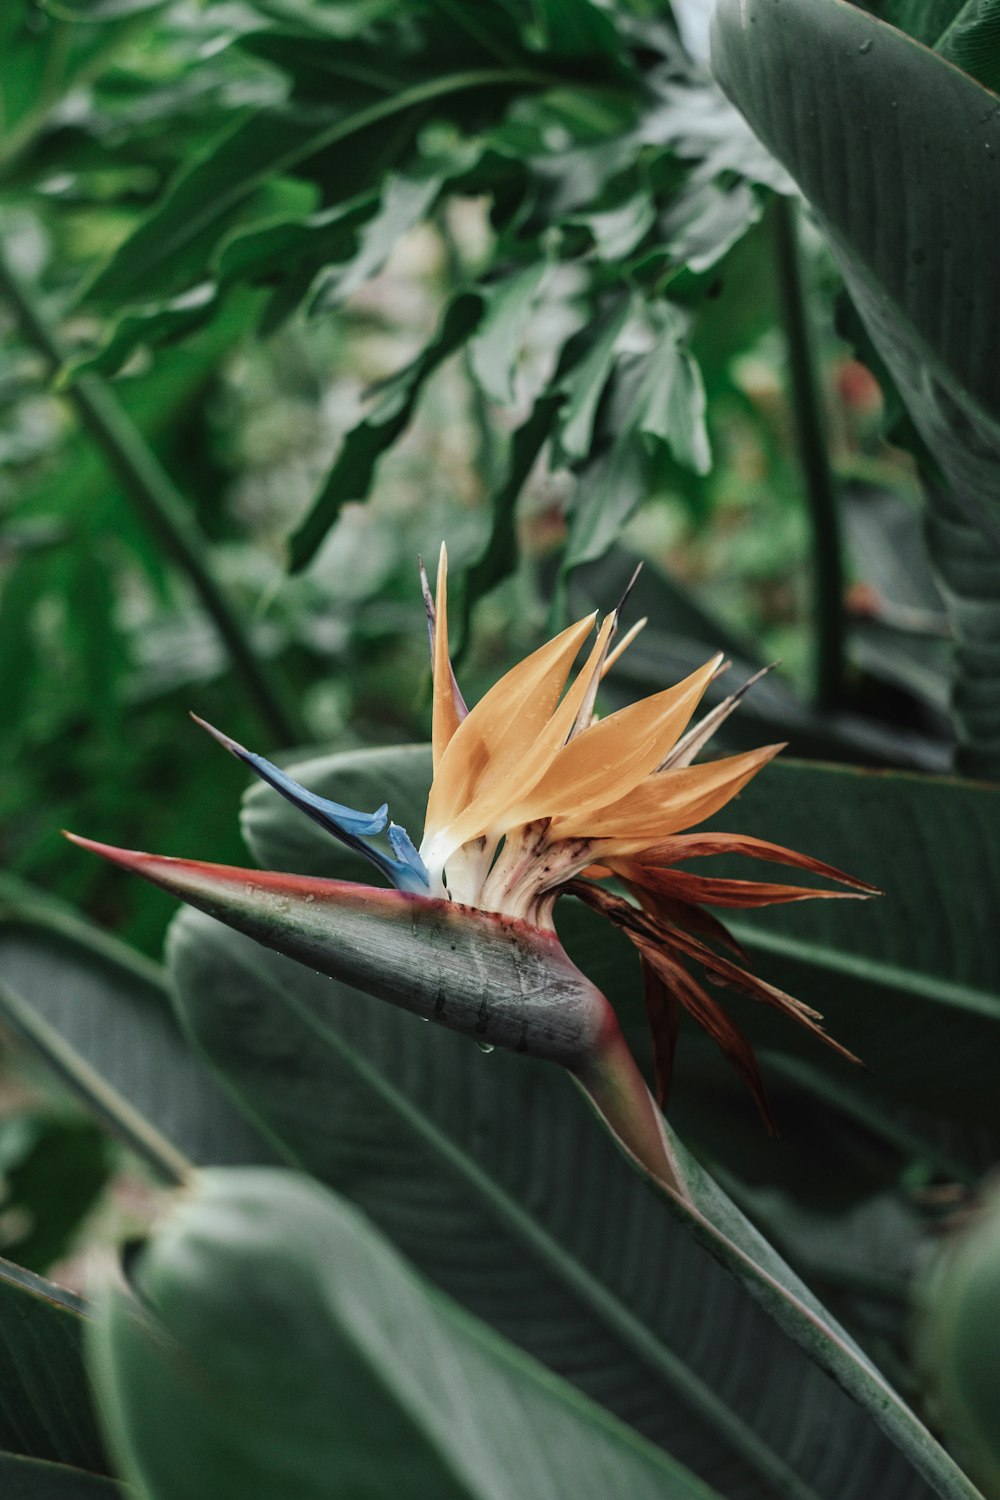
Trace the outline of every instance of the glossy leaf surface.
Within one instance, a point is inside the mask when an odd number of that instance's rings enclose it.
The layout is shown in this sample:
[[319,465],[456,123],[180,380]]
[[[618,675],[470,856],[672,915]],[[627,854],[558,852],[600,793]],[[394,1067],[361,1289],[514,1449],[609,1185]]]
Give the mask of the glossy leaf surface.
[[[182,1012],[192,1037],[294,1162],[352,1197],[421,1269],[470,1308],[729,1494],[766,1495],[777,1485],[796,1495],[844,1495],[876,1463],[889,1493],[916,1497],[933,1493],[861,1412],[778,1329],[625,1164],[558,1070],[498,1051],[484,1057],[467,1041],[320,977],[197,914],[186,913],[174,928],[170,954]],[[745,1273],[744,1256],[768,1258],[763,1245],[731,1206],[722,1208],[690,1162],[687,1167],[714,1225],[695,1230],[712,1253],[750,1236],[728,1261]],[[828,1453],[819,1467],[799,1457],[836,1426],[842,1469]],[[760,1362],[766,1362],[778,1398],[761,1414],[757,1403]],[[773,1304],[794,1321],[802,1317],[772,1284]],[[630,1248],[640,1244],[644,1271],[634,1275]],[[797,1286],[786,1267],[778,1277]]]
[[[20,1482],[26,1496],[36,1494],[29,1484],[41,1484],[45,1474],[30,1468],[18,1469],[11,1461],[15,1455],[102,1476],[109,1472],[83,1364],[82,1348],[84,1309],[78,1297],[9,1262],[0,1262],[0,1439],[0,1477],[8,1478],[2,1462],[10,1462],[10,1493],[16,1494]],[[36,1489],[40,1496],[46,1493],[44,1487]]]
[[[0,989],[36,1015],[107,1085],[180,1150],[195,1161],[217,1164],[268,1160],[267,1147],[230,1105],[209,1073],[187,1047],[172,1015],[161,969],[54,906],[35,905],[12,898],[0,911]],[[22,1039],[37,1051],[44,1045],[22,1029]]]
[[314,1182],[296,1174],[245,1170],[204,1174],[162,1228],[130,1262],[131,1290],[104,1293],[90,1344],[91,1368],[108,1406],[110,1434],[128,1474],[152,1500],[324,1499],[347,1494],[368,1500],[519,1500],[526,1495],[600,1500],[612,1493],[648,1500],[711,1500],[711,1492],[672,1461],[424,1285],[362,1217]]

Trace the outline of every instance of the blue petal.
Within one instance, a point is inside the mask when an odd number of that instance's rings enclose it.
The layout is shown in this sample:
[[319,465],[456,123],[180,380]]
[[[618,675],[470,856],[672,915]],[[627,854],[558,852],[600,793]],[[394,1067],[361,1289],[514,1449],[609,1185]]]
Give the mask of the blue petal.
[[363,813],[322,797],[308,790],[264,757],[250,751],[197,716],[191,716],[231,753],[253,769],[258,776],[320,826],[370,861],[399,889],[424,894],[429,888],[429,876],[418,852],[404,829],[391,823],[388,835],[395,858],[370,845],[367,839],[384,831],[388,818],[388,805],[384,804],[372,814]]
[[363,838],[381,833],[385,828],[388,815],[388,805],[384,804],[372,814],[360,812],[310,792],[262,756],[239,747],[234,752],[255,770],[260,777],[315,821],[336,835]]
[[391,821],[388,830],[388,837],[396,859],[392,878],[398,889],[414,891],[423,895],[430,887],[429,874],[417,850],[405,829]]

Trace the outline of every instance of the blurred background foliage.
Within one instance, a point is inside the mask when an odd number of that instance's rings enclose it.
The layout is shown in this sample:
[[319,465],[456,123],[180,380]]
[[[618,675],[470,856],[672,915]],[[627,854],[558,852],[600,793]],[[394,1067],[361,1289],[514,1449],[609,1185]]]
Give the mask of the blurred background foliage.
[[[719,739],[724,748],[782,739],[802,758],[939,773],[952,765],[950,626],[923,545],[917,438],[845,295],[836,265],[782,167],[758,142],[708,73],[706,10],[697,0],[483,0],[472,7],[450,0],[9,0],[0,19],[0,850],[6,954],[29,992],[47,921],[66,921],[64,904],[154,959],[174,905],[167,897],[65,849],[62,825],[123,845],[243,863],[235,809],[246,775],[188,725],[189,708],[278,758],[425,739],[429,729],[429,669],[415,558],[450,545],[462,685],[473,698],[571,608],[611,607],[642,558],[632,610],[650,621],[618,673],[618,693],[654,692],[723,646],[740,677],[778,661]],[[961,1198],[993,1149],[981,1122],[931,1122],[900,1109],[878,1121],[792,1070],[774,1085],[799,1135],[767,1169],[743,1141],[744,1107],[695,1049],[677,1120],[742,1178],[742,1198],[900,1379],[907,1289],[921,1235]],[[119,1158],[66,1098],[53,1107],[20,1054],[11,1054],[0,1119],[1,1248],[37,1270],[59,1263]],[[847,1214],[864,1251],[841,1261],[829,1215]],[[144,1211],[141,1185],[127,1176],[117,1219]],[[816,1152],[826,1161],[828,1197],[812,1202]]]
[[[599,559],[624,547],[663,574],[651,627],[701,646],[721,640],[740,664],[782,663],[757,697],[795,752],[936,767],[947,763],[948,631],[922,551],[913,467],[883,440],[884,395],[831,325],[837,274],[808,224],[789,249],[787,181],[683,44],[666,7],[451,5],[24,4],[8,6],[4,27],[3,258],[28,308],[3,299],[0,598],[4,862],[156,953],[170,904],[62,853],[58,826],[101,827],[111,840],[237,856],[231,804],[242,777],[184,727],[183,710],[201,709],[260,746],[376,744],[427,732],[427,684],[413,559],[447,537],[464,580],[468,675],[474,691],[534,638],[570,588],[609,603]],[[818,552],[789,396],[788,298],[803,300],[839,515]],[[177,503],[186,537],[254,651],[258,670],[240,674],[188,568],[119,450],[140,438]],[[96,435],[84,398],[106,377],[112,412]],[[833,591],[842,619],[831,624],[816,605]],[[667,678],[672,663],[649,660],[650,682]]]

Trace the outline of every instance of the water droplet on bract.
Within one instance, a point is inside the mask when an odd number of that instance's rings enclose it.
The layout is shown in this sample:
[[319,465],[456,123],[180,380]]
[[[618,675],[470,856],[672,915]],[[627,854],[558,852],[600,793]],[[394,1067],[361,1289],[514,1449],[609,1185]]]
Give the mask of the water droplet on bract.
[[485,1055],[492,1053],[495,1049],[493,1044],[478,1040],[477,1039],[476,1044],[479,1050]]
[[874,44],[872,39],[867,39],[859,45],[858,52],[864,56],[871,52]]

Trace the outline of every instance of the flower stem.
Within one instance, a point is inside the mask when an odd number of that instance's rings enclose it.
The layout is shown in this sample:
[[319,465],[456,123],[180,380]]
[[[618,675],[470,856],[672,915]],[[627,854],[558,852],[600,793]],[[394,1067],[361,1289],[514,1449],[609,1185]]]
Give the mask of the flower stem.
[[[140,517],[188,579],[225,646],[229,657],[270,736],[285,745],[301,742],[307,737],[249,644],[248,630],[219,586],[205,560],[210,547],[183,498],[107,384],[95,374],[81,374],[66,391],[85,428],[124,487]],[[42,354],[53,372],[62,367],[65,356],[58,337],[31,295],[0,252],[0,293],[10,304],[25,339]]]
[[686,1200],[688,1193],[677,1170],[657,1106],[614,1017],[610,1013],[601,1046],[585,1063],[572,1068],[573,1076],[624,1151],[663,1188],[673,1195]]
[[829,460],[813,332],[809,315],[798,234],[798,203],[780,195],[773,206],[778,280],[788,352],[789,392],[812,527],[815,652],[814,696],[818,708],[836,708],[843,696],[845,640],[843,609],[844,575],[840,517],[835,483]]

